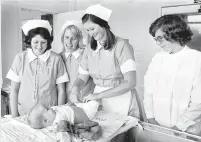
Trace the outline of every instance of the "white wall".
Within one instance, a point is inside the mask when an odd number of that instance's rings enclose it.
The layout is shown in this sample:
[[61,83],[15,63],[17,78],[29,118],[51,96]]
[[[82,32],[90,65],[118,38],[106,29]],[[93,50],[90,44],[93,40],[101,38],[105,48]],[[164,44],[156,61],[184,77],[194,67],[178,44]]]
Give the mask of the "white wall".
[[20,9],[17,5],[13,4],[2,4],[1,7],[2,8],[1,11],[1,42],[2,60],[2,69],[3,85],[8,84],[10,81],[7,79],[5,79],[7,73],[9,69],[16,54],[20,52],[21,46],[19,40],[20,42],[20,37],[18,36],[20,31],[20,17],[19,12],[20,14]]
[[67,20],[76,20],[81,22],[81,17],[83,16],[83,12],[85,12],[81,10],[79,11],[71,12],[67,12],[63,13],[55,14],[53,18],[53,33],[54,39],[52,45],[52,50],[57,53],[60,53],[62,49],[61,36],[61,29],[63,25],[66,21]]
[[2,18],[1,21],[1,43],[2,57],[1,55],[2,61],[2,71],[3,87],[10,83],[10,81],[9,80],[5,78],[8,71],[11,66],[12,63],[14,58],[16,55],[17,54],[22,51],[22,35],[21,24],[27,20],[36,19],[40,19],[42,14],[46,14],[46,12],[37,11],[33,10],[34,11],[28,10],[21,10],[21,6],[17,3],[11,4],[13,3],[2,3],[1,8],[2,8],[1,13]]

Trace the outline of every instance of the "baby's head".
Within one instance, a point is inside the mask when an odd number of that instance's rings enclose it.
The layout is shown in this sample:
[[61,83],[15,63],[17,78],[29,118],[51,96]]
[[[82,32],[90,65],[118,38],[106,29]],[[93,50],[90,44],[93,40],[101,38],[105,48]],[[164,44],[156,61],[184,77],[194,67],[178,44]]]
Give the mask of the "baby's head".
[[55,118],[56,114],[56,113],[52,108],[48,108],[41,104],[36,104],[31,110],[28,115],[27,120],[28,123],[32,128],[39,129],[46,127],[51,126]]

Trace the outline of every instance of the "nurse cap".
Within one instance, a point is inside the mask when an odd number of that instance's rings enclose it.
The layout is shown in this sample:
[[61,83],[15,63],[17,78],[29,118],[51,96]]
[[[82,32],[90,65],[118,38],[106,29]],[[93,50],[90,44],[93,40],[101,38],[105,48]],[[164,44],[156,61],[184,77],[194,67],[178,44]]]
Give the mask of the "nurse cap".
[[29,31],[36,28],[40,27],[44,28],[48,30],[51,36],[51,34],[52,28],[50,24],[47,20],[30,20],[28,21],[20,27],[22,28],[22,29],[25,35],[27,36]]
[[82,21],[77,21],[73,20],[69,21],[67,20],[63,25],[61,29],[61,35],[62,37],[65,31],[68,26],[73,25],[80,29],[80,30],[82,33],[83,39],[86,35],[87,37],[87,34],[81,22]]
[[112,12],[113,11],[109,9],[104,7],[99,4],[98,5],[94,5],[90,6],[86,9],[85,14],[91,14],[96,16],[108,22]]

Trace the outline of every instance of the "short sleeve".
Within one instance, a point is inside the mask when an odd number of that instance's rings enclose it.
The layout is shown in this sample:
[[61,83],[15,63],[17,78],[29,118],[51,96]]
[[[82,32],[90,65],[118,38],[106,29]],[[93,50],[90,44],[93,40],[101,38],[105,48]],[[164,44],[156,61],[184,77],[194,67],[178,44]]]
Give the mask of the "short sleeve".
[[57,65],[57,75],[56,84],[65,83],[63,82],[68,82],[69,81],[68,74],[67,74],[65,66],[63,61],[60,55],[59,54],[59,59]]
[[119,43],[117,43],[116,52],[115,51],[116,57],[120,66],[121,72],[124,73],[131,71],[136,71],[136,65],[134,57],[134,51],[132,46],[128,42],[123,40],[124,41],[122,41]]
[[78,72],[79,73],[78,78],[82,79],[85,83],[88,81],[89,75],[88,60],[88,48],[90,48],[88,45],[85,49],[81,59],[79,67]]
[[19,56],[22,54],[17,54],[19,55],[16,55],[15,59],[14,59],[10,69],[9,70],[6,77],[7,78],[15,82],[20,82],[20,71],[22,67],[22,63],[23,65],[22,60],[22,56]]

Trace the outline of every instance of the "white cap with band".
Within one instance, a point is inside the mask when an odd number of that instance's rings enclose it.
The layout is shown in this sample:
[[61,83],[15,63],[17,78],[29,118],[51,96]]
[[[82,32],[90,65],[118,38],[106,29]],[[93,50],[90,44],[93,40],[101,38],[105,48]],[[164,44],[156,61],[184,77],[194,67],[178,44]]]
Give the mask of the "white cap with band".
[[73,25],[79,28],[82,33],[82,36],[85,37],[87,33],[86,32],[81,22],[82,21],[78,21],[73,20],[69,21],[66,21],[63,25],[61,29],[61,35],[62,37],[65,31],[68,26]]
[[96,16],[106,21],[107,22],[108,22],[112,12],[113,11],[109,9],[104,7],[99,4],[98,5],[94,5],[90,6],[86,9],[85,14],[91,14]]
[[25,35],[27,36],[29,31],[36,28],[40,27],[44,28],[48,30],[51,36],[51,34],[52,28],[50,24],[47,20],[30,20],[28,21],[23,25],[21,27]]

